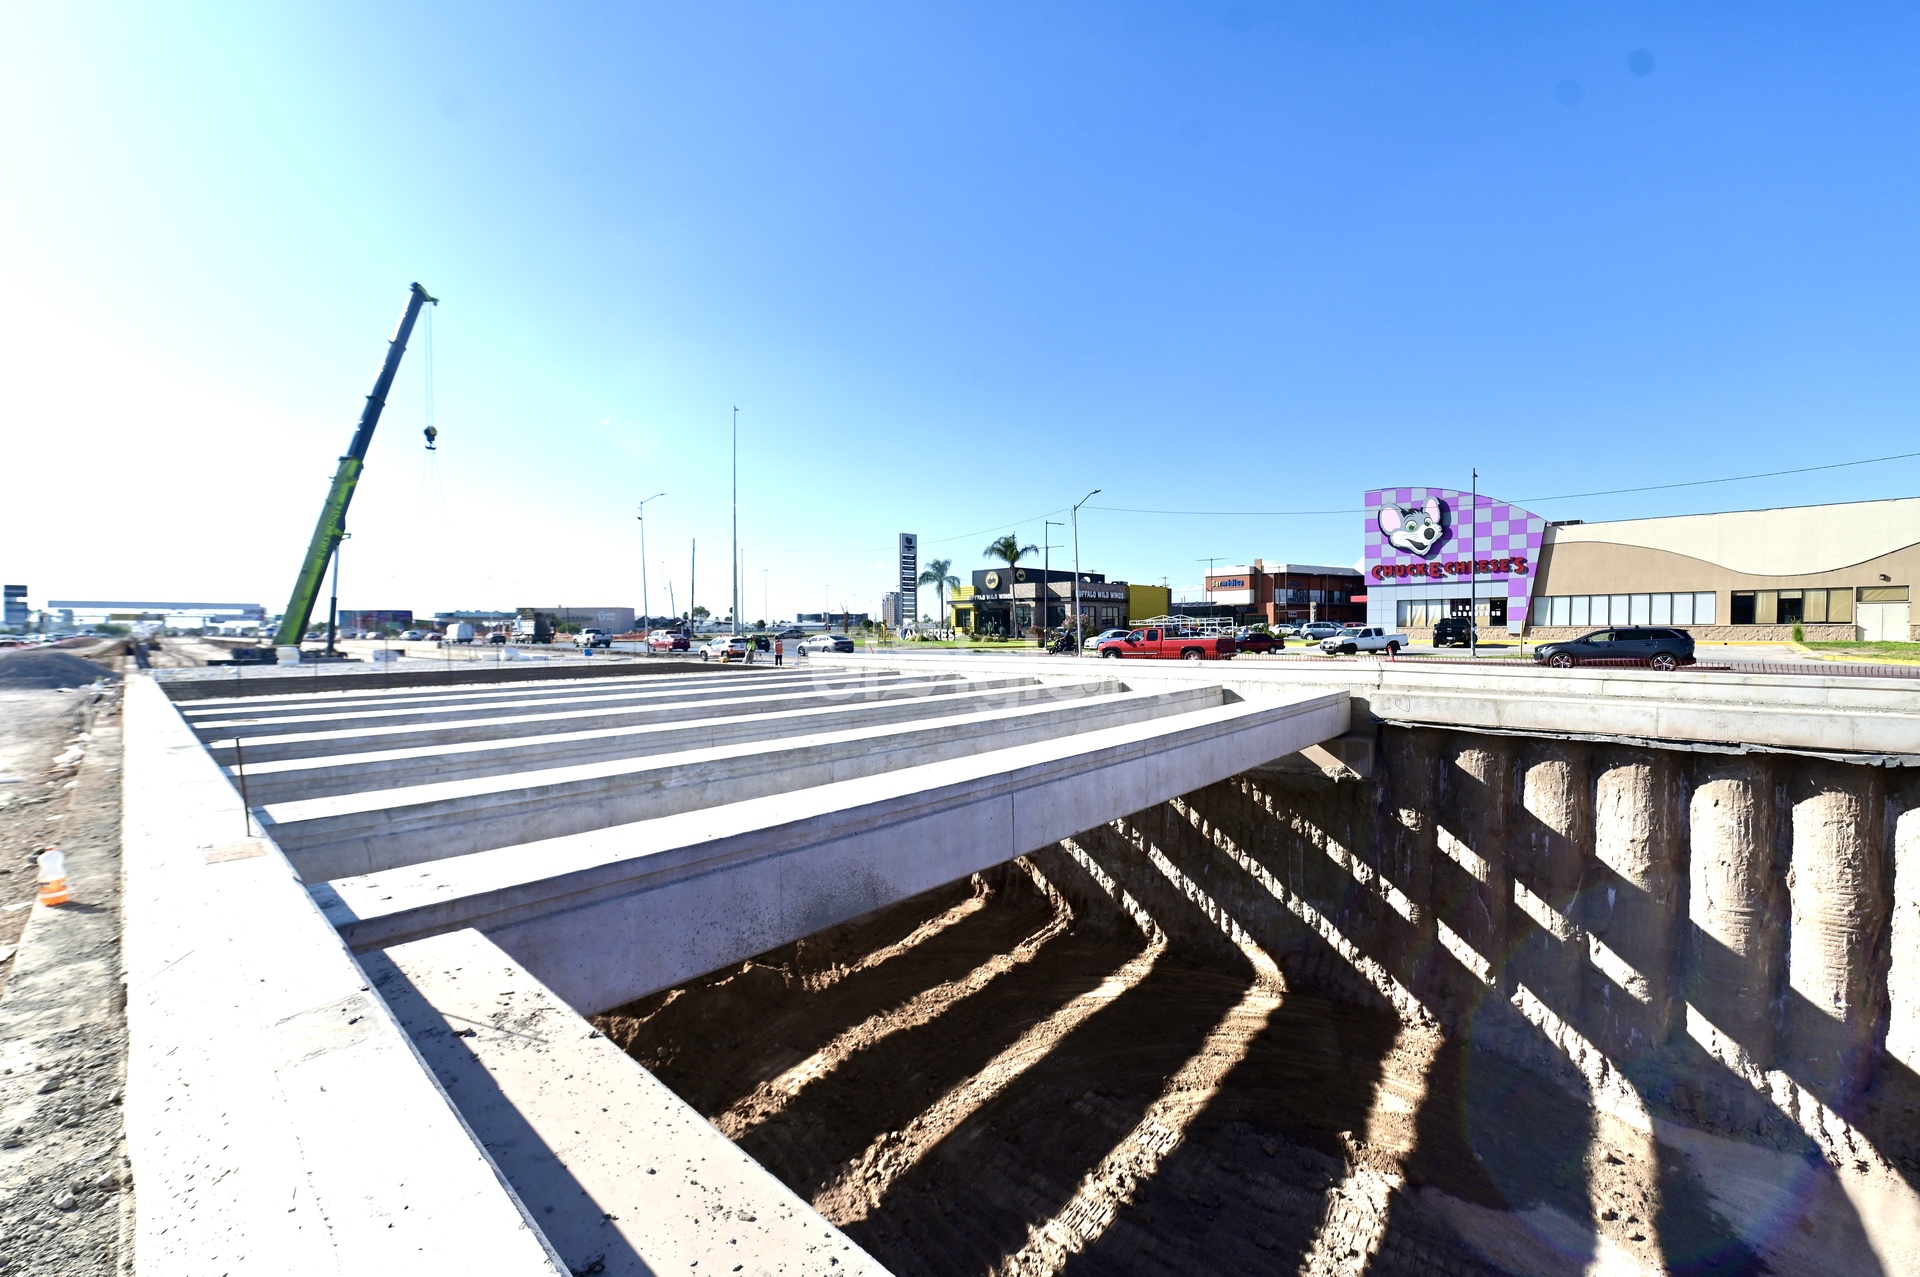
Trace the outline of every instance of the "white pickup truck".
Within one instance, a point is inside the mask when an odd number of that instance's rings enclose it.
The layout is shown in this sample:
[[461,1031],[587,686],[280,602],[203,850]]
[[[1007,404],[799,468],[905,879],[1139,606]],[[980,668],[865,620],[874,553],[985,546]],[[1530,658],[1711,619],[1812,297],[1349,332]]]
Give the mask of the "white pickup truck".
[[1391,656],[1409,644],[1408,636],[1403,633],[1389,633],[1378,627],[1348,627],[1321,641],[1320,646],[1324,652],[1331,654],[1353,655],[1360,652],[1385,652]]

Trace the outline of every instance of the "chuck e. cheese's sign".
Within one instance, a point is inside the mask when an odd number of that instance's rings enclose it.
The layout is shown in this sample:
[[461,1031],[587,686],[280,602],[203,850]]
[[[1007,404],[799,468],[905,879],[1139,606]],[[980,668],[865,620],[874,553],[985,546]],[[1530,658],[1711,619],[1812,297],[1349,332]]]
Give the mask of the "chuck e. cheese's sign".
[[1507,594],[1509,616],[1515,623],[1526,614],[1529,596],[1536,581],[1547,521],[1530,511],[1482,493],[1430,487],[1370,489],[1364,496],[1364,573],[1376,588],[1369,610],[1369,624],[1394,624],[1397,597],[1467,597],[1474,582],[1493,581],[1492,595]]
[[1494,576],[1525,575],[1530,571],[1527,555],[1510,555],[1497,558],[1469,560],[1459,559],[1428,562],[1377,563],[1370,568],[1369,575],[1377,581],[1401,578],[1441,578],[1465,576]]

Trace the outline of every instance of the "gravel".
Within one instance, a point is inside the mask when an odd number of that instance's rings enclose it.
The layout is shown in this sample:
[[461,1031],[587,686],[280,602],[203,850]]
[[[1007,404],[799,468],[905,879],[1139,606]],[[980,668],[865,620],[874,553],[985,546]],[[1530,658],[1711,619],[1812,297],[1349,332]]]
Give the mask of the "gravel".
[[12,690],[46,690],[84,686],[101,679],[116,680],[117,675],[102,665],[67,652],[51,649],[26,649],[0,654],[0,687]]

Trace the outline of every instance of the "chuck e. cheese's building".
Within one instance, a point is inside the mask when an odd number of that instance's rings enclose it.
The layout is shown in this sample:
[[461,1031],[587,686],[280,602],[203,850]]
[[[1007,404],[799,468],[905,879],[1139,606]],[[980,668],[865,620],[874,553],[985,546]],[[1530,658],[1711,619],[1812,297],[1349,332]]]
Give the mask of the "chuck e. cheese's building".
[[1549,641],[1611,625],[1681,626],[1701,640],[1785,641],[1799,624],[1806,639],[1916,639],[1908,591],[1920,572],[1920,498],[1592,523],[1550,520],[1495,498],[1448,489],[1415,487],[1368,491],[1364,567],[1368,624],[1396,628],[1421,641],[1442,616],[1475,614],[1481,629]]

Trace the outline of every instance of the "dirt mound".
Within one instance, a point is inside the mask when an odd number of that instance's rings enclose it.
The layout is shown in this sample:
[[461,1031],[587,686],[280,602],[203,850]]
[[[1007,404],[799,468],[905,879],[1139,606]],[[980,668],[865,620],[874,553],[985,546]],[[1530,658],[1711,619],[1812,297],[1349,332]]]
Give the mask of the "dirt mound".
[[104,666],[67,652],[51,649],[29,649],[0,654],[0,689],[17,690],[56,689],[87,685],[98,679],[119,677]]

